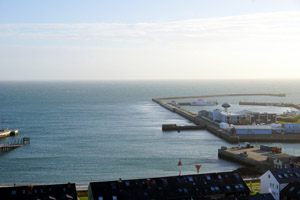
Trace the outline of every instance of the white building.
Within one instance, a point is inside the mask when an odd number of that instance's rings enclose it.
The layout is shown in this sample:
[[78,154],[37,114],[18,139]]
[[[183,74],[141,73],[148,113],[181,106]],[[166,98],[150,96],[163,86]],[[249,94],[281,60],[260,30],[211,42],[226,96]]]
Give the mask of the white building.
[[238,124],[242,122],[244,120],[246,120],[246,114],[250,112],[246,110],[234,113],[230,112],[222,111],[218,109],[216,109],[212,111],[211,110],[209,115],[212,119],[214,121],[224,122],[230,124]]
[[300,168],[296,167],[292,168],[280,169],[269,170],[263,174],[260,178],[261,184],[261,193],[271,193],[275,200],[280,200],[280,191],[285,188],[288,184],[293,182],[296,181],[300,181]]

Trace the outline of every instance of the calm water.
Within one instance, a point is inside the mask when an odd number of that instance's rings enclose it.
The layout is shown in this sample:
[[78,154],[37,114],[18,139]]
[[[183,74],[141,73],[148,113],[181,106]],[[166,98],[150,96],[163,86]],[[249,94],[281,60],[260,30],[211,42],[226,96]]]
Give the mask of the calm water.
[[[179,116],[168,111],[151,101],[151,98],[156,97],[230,93],[287,93],[287,98],[271,97],[236,97],[216,98],[220,103],[225,102],[233,103],[232,110],[250,109],[260,111],[271,111],[280,113],[286,110],[285,108],[267,107],[256,107],[238,106],[238,101],[300,102],[299,81],[224,81],[220,82],[212,81],[99,81],[97,82],[0,82],[0,108],[1,114],[4,119],[4,128],[19,129],[19,136],[0,140],[1,145],[21,137],[31,137],[31,144],[7,153],[0,155],[0,183],[62,183],[66,182],[87,183],[93,181],[164,176],[178,174],[177,162],[180,157],[183,162],[182,174],[196,173],[195,164],[202,164],[201,172],[226,171],[236,169],[239,165],[226,161],[217,159],[217,149],[223,145],[230,145],[206,131],[170,132],[164,134],[161,130],[161,123],[189,124],[189,122]],[[283,144],[284,151],[291,154],[300,155],[299,144]],[[201,109],[212,109],[216,107],[188,107],[191,111],[196,112]]]

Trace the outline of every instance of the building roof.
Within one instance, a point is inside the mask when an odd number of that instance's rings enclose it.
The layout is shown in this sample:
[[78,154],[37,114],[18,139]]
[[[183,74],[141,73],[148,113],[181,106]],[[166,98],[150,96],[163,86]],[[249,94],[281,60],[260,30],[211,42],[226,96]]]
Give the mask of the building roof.
[[90,183],[89,188],[94,199],[98,199],[102,197],[103,200],[108,199],[158,199],[178,199],[193,198],[195,199],[204,198],[208,196],[224,194],[228,195],[241,194],[249,194],[249,189],[242,179],[238,174],[231,172],[223,172],[221,173],[216,173],[202,174],[178,176],[143,179],[113,181],[105,182],[94,182]]
[[294,182],[289,184],[281,191],[281,195],[283,198],[283,196],[288,198],[295,199],[300,199],[300,182],[296,181]]
[[235,129],[272,129],[272,128],[271,126],[263,125],[235,125],[235,127],[234,125]]
[[261,194],[253,195],[249,195],[249,200],[274,200],[273,196],[269,193],[265,194]]
[[296,181],[300,181],[300,167],[296,166],[295,166],[291,168],[277,169],[270,170],[270,171],[279,183],[291,183]]
[[18,200],[29,200],[36,199],[36,200],[40,199],[63,200],[77,200],[77,194],[75,185],[74,183],[72,184],[68,184],[46,185],[27,186],[7,187],[1,187],[0,190],[0,195],[1,199]]

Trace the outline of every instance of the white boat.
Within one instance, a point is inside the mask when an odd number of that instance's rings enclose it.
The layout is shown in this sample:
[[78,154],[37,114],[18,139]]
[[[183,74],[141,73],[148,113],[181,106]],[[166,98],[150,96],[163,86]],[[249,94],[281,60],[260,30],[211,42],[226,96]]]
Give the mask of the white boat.
[[207,101],[204,99],[197,99],[199,100],[190,102],[190,105],[193,106],[213,106],[218,104],[218,102],[216,101]]

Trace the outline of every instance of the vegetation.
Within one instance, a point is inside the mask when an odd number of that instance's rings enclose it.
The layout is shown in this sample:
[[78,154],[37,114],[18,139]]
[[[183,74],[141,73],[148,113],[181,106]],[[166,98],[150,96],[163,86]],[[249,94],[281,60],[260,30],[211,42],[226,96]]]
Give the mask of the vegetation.
[[80,200],[88,200],[88,197],[79,197]]
[[258,182],[257,182],[250,184],[251,183],[247,183],[248,188],[249,186],[250,191],[250,195],[255,195],[260,193],[260,183]]
[[296,124],[300,124],[300,115],[294,115],[296,116],[292,116],[280,117],[282,118],[278,120],[277,123],[283,124],[287,123]]

